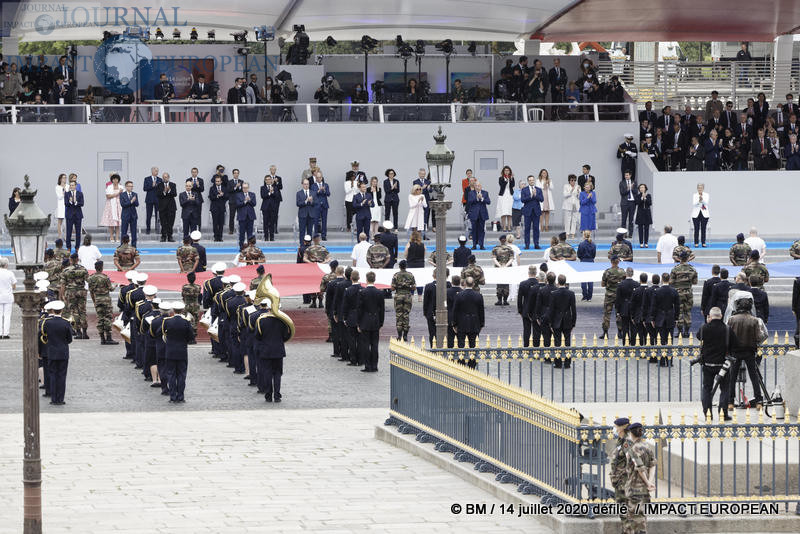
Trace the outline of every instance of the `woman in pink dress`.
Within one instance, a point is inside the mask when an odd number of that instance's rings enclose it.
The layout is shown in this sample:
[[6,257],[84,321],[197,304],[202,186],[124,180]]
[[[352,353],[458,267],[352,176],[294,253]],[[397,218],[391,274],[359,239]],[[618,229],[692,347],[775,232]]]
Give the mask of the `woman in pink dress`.
[[119,200],[119,196],[122,191],[120,184],[121,179],[119,175],[115,173],[111,175],[111,180],[105,190],[106,200],[100,224],[107,227],[109,232],[109,238],[112,243],[118,242],[119,238],[118,234],[121,218],[121,208]]

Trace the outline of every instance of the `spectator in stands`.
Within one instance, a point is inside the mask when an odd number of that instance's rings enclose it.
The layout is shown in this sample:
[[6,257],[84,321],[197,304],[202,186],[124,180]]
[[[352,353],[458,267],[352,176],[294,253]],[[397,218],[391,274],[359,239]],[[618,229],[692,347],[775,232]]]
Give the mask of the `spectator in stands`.
[[713,110],[706,126],[707,131],[709,132],[713,130],[716,130],[718,134],[723,127],[721,115],[721,112],[715,109]]
[[763,170],[767,169],[769,155],[771,151],[771,146],[769,145],[769,141],[765,136],[765,131],[763,127],[757,129],[757,136],[752,142],[751,152],[753,157],[754,165],[756,170]]
[[[578,87],[574,81],[570,81],[568,87],[566,94],[566,102],[573,104],[577,104],[581,102],[581,93]],[[570,109],[574,109],[575,106],[570,106]]]
[[725,105],[725,109],[721,115],[722,124],[724,128],[731,128],[736,123],[737,119],[737,114],[733,107],[733,101],[727,101]]
[[691,107],[688,103],[684,109],[684,114],[681,118],[682,129],[689,133],[691,135],[696,135],[696,131],[698,119],[697,115],[694,114]]
[[546,94],[547,81],[546,73],[544,73],[542,69],[537,69],[532,72],[526,83],[525,92],[526,101],[533,103],[544,103]]
[[673,118],[670,106],[664,106],[662,109],[662,115],[657,119],[656,123],[656,127],[661,128],[664,132],[672,131],[673,127]]
[[749,66],[747,63],[753,61],[748,49],[748,43],[742,41],[741,48],[736,55],[736,61],[740,63],[736,66],[739,73],[738,79],[740,83],[748,82],[748,74]]
[[754,105],[754,122],[756,129],[765,126],[769,113],[769,105],[763,92],[759,92],[757,96],[757,100]]
[[[652,102],[648,100],[645,104],[645,109],[639,113],[639,122],[642,123],[648,121],[652,125],[654,125],[657,119],[657,115],[652,109]],[[691,109],[690,108],[687,104],[687,109]]]
[[782,155],[781,152],[781,141],[775,129],[771,127],[768,130],[767,136],[770,146],[770,151],[768,155],[767,168],[771,170],[776,170],[780,168]]
[[789,117],[787,113],[785,112],[783,104],[778,103],[774,112],[771,114],[770,119],[775,129],[781,138],[783,138],[785,131],[785,127],[788,122]]
[[719,140],[718,131],[715,129],[710,131],[709,136],[704,142],[703,146],[705,159],[705,170],[710,171],[716,171],[720,170],[720,154],[722,147],[721,138]]
[[719,94],[715,89],[711,93],[711,98],[706,102],[705,109],[705,115],[710,118],[715,110],[722,114],[723,109],[723,105],[722,101],[718,98]]
[[646,118],[644,121],[640,122],[639,138],[641,144],[649,134],[652,138],[652,136],[654,129],[653,125]]
[[794,134],[796,135],[800,135],[800,125],[797,121],[797,115],[792,113],[789,117],[784,129],[784,139],[788,139],[790,135]]
[[789,141],[784,150],[784,156],[786,160],[786,170],[800,170],[800,148],[797,141],[797,135],[793,133],[789,135]]
[[155,100],[164,101],[175,97],[175,92],[173,84],[168,79],[166,73],[160,73],[159,77],[159,81],[154,87],[153,94]]
[[19,94],[22,93],[23,88],[20,74],[16,70],[16,64],[12,63],[13,68],[0,75],[2,82],[0,90],[0,96],[2,96],[3,101],[10,104],[16,103]]
[[[70,86],[64,83],[64,80],[60,76],[56,78],[56,82],[49,94],[48,103],[54,105],[61,105],[70,104],[72,101],[72,91]],[[56,110],[56,118],[63,122],[70,117],[70,111],[68,110]]]
[[688,145],[687,135],[682,129],[680,123],[675,123],[672,130],[666,135],[665,144],[665,151],[669,164],[669,170],[684,169],[686,166],[686,149]]
[[720,165],[723,170],[733,170],[736,168],[739,157],[739,148],[737,139],[733,135],[731,128],[726,128],[720,142],[721,151],[720,154]]
[[640,153],[647,154],[655,166],[659,171],[663,171],[663,161],[661,152],[657,145],[653,141],[653,135],[649,133],[645,135],[645,139],[641,146]]
[[686,163],[686,171],[702,171],[705,154],[703,146],[701,146],[697,136],[693,136],[687,150]]

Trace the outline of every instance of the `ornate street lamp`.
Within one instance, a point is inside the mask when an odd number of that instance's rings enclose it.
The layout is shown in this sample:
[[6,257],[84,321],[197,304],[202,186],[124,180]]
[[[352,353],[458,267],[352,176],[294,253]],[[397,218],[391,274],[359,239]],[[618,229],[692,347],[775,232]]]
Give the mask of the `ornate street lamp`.
[[40,534],[42,530],[41,485],[41,464],[39,438],[38,354],[36,334],[38,315],[44,295],[34,292],[35,282],[32,274],[43,266],[46,235],[52,216],[44,213],[33,201],[37,191],[31,189],[29,178],[26,174],[24,188],[20,193],[21,201],[12,216],[5,215],[5,222],[12,240],[16,262],[16,268],[25,271],[24,290],[14,292],[14,297],[22,312],[23,334],[23,377],[24,447],[23,470],[24,498],[24,534]]
[[435,270],[436,278],[436,340],[439,347],[446,347],[447,331],[447,319],[446,296],[447,279],[446,274],[446,215],[452,204],[452,201],[445,201],[445,188],[451,185],[452,166],[455,155],[444,143],[446,138],[440,125],[437,134],[433,136],[436,143],[431,150],[426,152],[426,160],[432,188],[436,195],[436,199],[431,201],[436,223],[436,246],[435,250],[436,266]]

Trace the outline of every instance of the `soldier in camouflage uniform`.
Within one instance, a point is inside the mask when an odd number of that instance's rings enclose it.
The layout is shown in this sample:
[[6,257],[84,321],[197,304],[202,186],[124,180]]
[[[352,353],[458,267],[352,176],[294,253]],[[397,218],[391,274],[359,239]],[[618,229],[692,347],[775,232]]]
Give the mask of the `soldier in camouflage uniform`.
[[682,251],[680,258],[680,264],[674,267],[670,274],[671,286],[675,288],[678,293],[680,305],[680,313],[677,323],[678,331],[681,332],[684,338],[688,338],[691,325],[691,313],[693,305],[693,299],[692,286],[698,283],[698,273],[692,266],[687,263],[689,257],[688,252]]
[[744,235],[740,232],[736,237],[737,242],[730,247],[729,253],[729,257],[732,265],[739,266],[746,266],[751,250],[750,246],[744,242]]
[[244,262],[248,265],[262,264],[266,261],[264,253],[256,244],[256,237],[249,237],[248,244],[242,254]]
[[481,267],[476,264],[476,258],[474,255],[470,255],[467,267],[462,268],[461,277],[462,281],[471,276],[474,281],[472,289],[480,292],[480,286],[486,284],[484,273]]
[[[500,268],[505,268],[512,265],[514,258],[514,251],[506,243],[506,234],[500,235],[500,244],[494,247],[492,251],[492,257],[494,266]],[[496,284],[496,291],[497,301],[495,304],[496,306],[503,305],[508,305],[509,289],[509,284]]]
[[48,273],[48,279],[50,282],[53,289],[57,291],[61,285],[62,260],[56,258],[53,249],[47,249],[45,252],[45,261],[43,270]]
[[695,258],[695,256],[691,249],[685,245],[685,236],[678,236],[678,245],[673,249],[672,258],[678,264],[681,260],[681,255],[685,252],[688,256],[688,261],[693,261]]
[[[436,252],[435,250],[429,255],[428,260],[428,264],[435,267],[436,265]],[[450,265],[453,264],[453,259],[450,253],[448,251],[446,254],[446,265]]]
[[[329,264],[330,272],[323,276],[320,282],[320,292],[323,296],[327,294],[328,284],[336,278],[336,270],[338,266],[338,261],[334,259]],[[330,318],[328,318],[328,336],[325,342],[334,342],[331,336],[332,328]],[[320,307],[326,307],[322,305],[322,300],[320,300]]]
[[[200,307],[201,287],[195,283],[196,275],[193,271],[187,274],[187,284],[182,285],[181,296],[186,310],[192,317],[190,321],[196,337],[197,331],[197,324],[200,313]],[[193,339],[190,344],[196,343]]]
[[396,316],[396,325],[399,339],[407,341],[407,336],[409,329],[409,316],[412,306],[413,299],[412,295],[416,288],[416,282],[414,276],[405,269],[407,265],[406,260],[400,260],[399,265],[400,271],[394,274],[391,284],[391,288],[395,293],[394,300],[394,304]]
[[121,237],[121,245],[116,250],[114,254],[114,264],[118,271],[124,272],[137,269],[141,261],[139,254],[136,248],[129,244],[130,237],[126,234]]
[[800,240],[796,240],[791,246],[789,250],[789,253],[792,259],[796,259],[794,260],[800,259]]
[[613,243],[608,252],[609,261],[613,256],[617,256],[622,261],[633,261],[633,255],[632,248],[624,241],[624,234],[617,234],[615,242]]
[[[325,246],[320,243],[321,235],[317,233],[313,237],[313,242],[310,246],[306,248],[303,254],[303,263],[327,263],[331,261],[331,257],[329,252]],[[323,307],[323,293],[311,293],[311,308]]]
[[251,280],[249,286],[249,290],[257,290],[258,287],[263,279],[265,271],[263,265],[259,265],[256,270],[257,276]]
[[117,345],[118,343],[111,338],[111,329],[113,309],[110,293],[116,287],[103,271],[103,261],[96,261],[95,266],[96,272],[90,275],[87,280],[90,294],[93,301],[97,317],[97,326],[101,340],[101,344],[106,345]]
[[192,246],[192,240],[189,236],[183,238],[183,244],[176,250],[176,255],[180,271],[181,274],[194,272],[198,265],[199,261],[199,255],[196,249]]
[[81,339],[89,339],[87,332],[86,303],[86,292],[85,287],[88,277],[88,272],[78,261],[78,257],[77,253],[73,253],[70,257],[70,265],[62,273],[62,290],[61,288],[62,299],[69,309],[70,315],[73,321],[73,326],[78,334],[74,338]]
[[70,250],[63,248],[63,240],[58,238],[55,242],[54,256],[56,260],[62,261],[65,259],[69,259],[70,255]]
[[574,248],[566,242],[567,235],[564,231],[558,235],[558,244],[550,248],[550,260],[555,261],[565,260],[568,261],[574,261],[578,258]]
[[368,248],[366,256],[367,264],[374,269],[383,269],[391,260],[391,255],[389,249],[381,243],[381,233],[376,233],[373,237],[374,244]]
[[627,428],[632,438],[632,443],[627,452],[627,480],[625,492],[628,503],[628,510],[623,525],[622,534],[642,534],[646,532],[646,518],[643,510],[638,505],[650,502],[650,491],[655,489],[654,479],[655,465],[655,459],[653,450],[643,439],[644,429],[640,423],[633,423]]
[[605,270],[602,276],[601,282],[601,286],[605,288],[604,307],[602,326],[603,332],[600,339],[607,337],[610,323],[610,317],[612,310],[615,306],[616,300],[616,293],[618,284],[627,277],[625,271],[619,268],[619,256],[611,256],[611,267]]
[[[760,254],[758,250],[752,250],[750,253],[750,260],[743,269],[743,271],[747,277],[748,280],[751,280],[751,286],[761,289],[763,288],[764,283],[769,282],[769,273],[767,268],[764,264],[759,262]],[[752,282],[753,281],[757,282],[754,285]],[[751,279],[754,274],[756,276]]]
[[[610,465],[610,480],[614,489],[615,497],[615,501],[620,504],[627,504],[627,500],[625,494],[625,488],[627,481],[627,454],[628,450],[632,444],[627,435],[627,430],[629,423],[629,418],[619,418],[614,421],[615,428],[616,444],[611,456]],[[624,514],[619,517],[624,521]]]

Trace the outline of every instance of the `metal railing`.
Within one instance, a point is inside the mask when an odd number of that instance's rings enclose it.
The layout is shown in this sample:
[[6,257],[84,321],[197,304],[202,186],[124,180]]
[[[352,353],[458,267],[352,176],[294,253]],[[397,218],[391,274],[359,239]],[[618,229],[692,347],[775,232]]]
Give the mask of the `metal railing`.
[[614,75],[618,76],[628,94],[641,105],[649,100],[662,105],[680,106],[680,112],[687,103],[697,110],[704,108],[712,90],[717,90],[723,101],[732,100],[737,110],[744,108],[748,98],[755,98],[759,92],[764,92],[769,100],[784,101],[784,90],[775,95],[774,90],[782,88],[796,94],[800,88],[800,62],[774,62],[770,60],[745,62],[729,61],[703,62],[671,61],[652,62],[617,60],[599,61],[598,70],[601,80]]
[[[497,481],[516,484],[520,493],[540,495],[543,504],[556,505],[566,503],[589,505],[576,510],[576,515],[602,515],[590,505],[609,501],[613,498],[607,465],[614,442],[613,429],[603,416],[599,422],[582,418],[576,411],[446,359],[414,345],[394,340],[390,341],[390,415],[385,424],[398,426],[399,433],[416,434],[417,441],[435,444],[436,451],[454,453],[454,460],[473,462],[477,471],[494,473]],[[708,503],[762,504],[771,513],[779,513],[779,502],[787,512],[791,503],[800,503],[800,425],[789,418],[782,422],[765,418],[761,411],[752,421],[748,411],[744,421],[733,419],[731,423],[719,424],[682,416],[674,423],[672,416],[640,417],[634,418],[646,427],[645,437],[654,449],[657,485],[650,499],[655,503],[670,503],[681,507],[681,515],[708,514]]]
[[373,123],[398,122],[538,122],[548,120],[595,121],[634,121],[638,118],[634,103],[619,103],[556,104],[548,103],[521,104],[517,103],[371,104],[221,104],[182,102],[171,103],[70,105],[26,104],[0,106],[0,121],[9,124],[58,123],[110,124],[225,123],[261,123],[290,122],[311,123],[334,122]]

